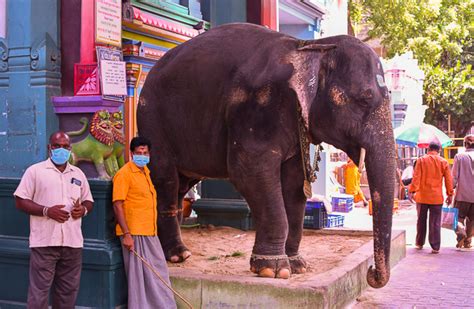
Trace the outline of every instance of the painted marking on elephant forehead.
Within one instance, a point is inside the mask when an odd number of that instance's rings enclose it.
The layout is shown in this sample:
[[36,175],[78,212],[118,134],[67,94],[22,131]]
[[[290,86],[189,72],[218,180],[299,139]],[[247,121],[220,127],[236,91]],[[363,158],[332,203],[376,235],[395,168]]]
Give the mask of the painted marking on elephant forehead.
[[139,100],[139,105],[144,106],[146,106],[146,101],[144,97],[140,97]]

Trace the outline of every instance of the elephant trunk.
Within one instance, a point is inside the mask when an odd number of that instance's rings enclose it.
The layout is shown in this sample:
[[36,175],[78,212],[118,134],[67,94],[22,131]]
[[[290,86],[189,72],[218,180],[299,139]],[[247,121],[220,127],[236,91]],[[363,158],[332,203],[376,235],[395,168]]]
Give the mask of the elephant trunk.
[[391,243],[392,213],[394,197],[396,162],[396,157],[395,146],[392,127],[390,119],[377,120],[384,121],[382,125],[374,127],[385,128],[378,131],[371,136],[371,146],[367,148],[366,162],[367,172],[372,202],[375,269],[371,266],[368,271],[367,278],[368,284],[374,288],[380,288],[386,285],[390,277],[390,249]]

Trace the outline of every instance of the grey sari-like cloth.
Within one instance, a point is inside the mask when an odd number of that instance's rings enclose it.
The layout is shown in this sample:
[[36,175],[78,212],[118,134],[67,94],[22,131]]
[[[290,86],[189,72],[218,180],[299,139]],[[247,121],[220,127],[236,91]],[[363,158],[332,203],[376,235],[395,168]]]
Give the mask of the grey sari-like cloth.
[[[132,252],[122,246],[125,270],[128,284],[128,309],[171,309],[176,308],[176,304],[173,293],[170,289],[166,287],[160,279]],[[133,236],[135,251],[147,261],[171,287],[168,269],[161,245],[157,236]],[[123,236],[121,240],[123,243]]]

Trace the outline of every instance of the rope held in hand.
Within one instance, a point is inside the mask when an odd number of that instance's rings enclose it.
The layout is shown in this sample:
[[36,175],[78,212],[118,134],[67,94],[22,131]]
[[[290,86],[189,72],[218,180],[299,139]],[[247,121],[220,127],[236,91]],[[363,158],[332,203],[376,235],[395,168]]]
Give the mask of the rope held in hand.
[[161,282],[177,296],[186,304],[189,308],[194,309],[192,305],[182,296],[169,285],[160,275],[148,261],[147,261],[141,256],[133,249],[130,250],[156,275]]

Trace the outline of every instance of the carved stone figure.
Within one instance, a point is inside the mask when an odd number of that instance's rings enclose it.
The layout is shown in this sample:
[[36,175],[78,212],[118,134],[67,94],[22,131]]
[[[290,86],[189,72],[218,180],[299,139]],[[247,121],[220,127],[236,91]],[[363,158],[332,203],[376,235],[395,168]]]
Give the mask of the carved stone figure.
[[78,142],[72,144],[72,153],[70,163],[76,165],[82,161],[87,161],[93,163],[98,173],[100,179],[109,180],[113,177],[120,167],[124,165],[123,153],[125,140],[123,134],[123,118],[121,112],[116,112],[111,115],[107,110],[100,110],[95,113],[92,118],[89,126],[89,121],[85,116],[79,120],[84,125],[79,131],[66,132],[71,136],[79,136],[85,133],[88,127],[89,133],[86,138]]

